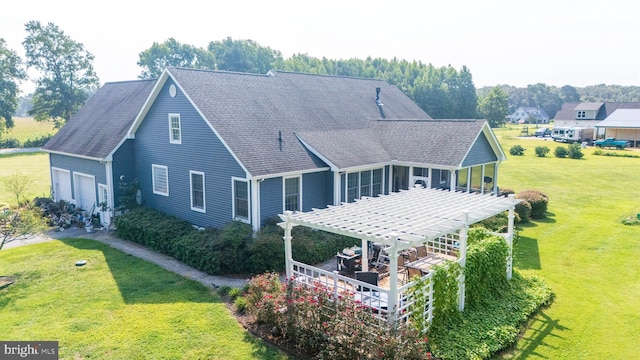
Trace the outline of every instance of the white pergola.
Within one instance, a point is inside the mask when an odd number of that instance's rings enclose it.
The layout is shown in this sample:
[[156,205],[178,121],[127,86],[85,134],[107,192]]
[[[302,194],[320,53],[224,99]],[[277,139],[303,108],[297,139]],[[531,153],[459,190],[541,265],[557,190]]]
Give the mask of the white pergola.
[[[314,209],[309,212],[286,212],[280,215],[282,221],[279,225],[284,229],[285,255],[286,274],[290,279],[293,274],[293,263],[291,247],[291,231],[294,226],[303,226],[360,239],[362,243],[362,259],[368,259],[368,249],[367,242],[381,243],[388,246],[390,276],[389,309],[395,308],[398,292],[397,262],[399,254],[404,250],[456,233],[459,237],[460,246],[458,263],[464,268],[466,259],[467,231],[470,225],[504,212],[508,211],[508,231],[505,238],[509,248],[507,263],[507,277],[511,279],[512,267],[512,247],[514,224],[514,207],[519,201],[511,195],[509,197],[423,188],[412,189],[375,197],[365,197],[353,203],[347,203],[322,209]],[[464,270],[460,280],[460,310],[464,309]],[[366,261],[362,261],[363,271],[368,270]]]

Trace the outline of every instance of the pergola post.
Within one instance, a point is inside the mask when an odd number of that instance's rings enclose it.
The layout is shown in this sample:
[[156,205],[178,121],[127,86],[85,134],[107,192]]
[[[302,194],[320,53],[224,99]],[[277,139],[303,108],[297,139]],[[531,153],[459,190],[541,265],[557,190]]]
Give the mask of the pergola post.
[[512,277],[513,259],[513,243],[514,233],[515,205],[515,199],[514,194],[509,194],[509,198],[513,201],[514,204],[509,208],[508,215],[508,231],[506,239],[508,247],[507,268],[507,278],[509,281]]
[[291,231],[293,227],[290,222],[290,218],[292,214],[292,211],[284,211],[284,223],[277,224],[284,229],[284,235],[283,237],[285,245],[285,265],[286,275],[289,280],[293,274],[292,253],[292,238]]
[[460,259],[459,263],[461,267],[461,272],[459,278],[459,310],[462,311],[464,310],[465,300],[465,276],[466,256],[467,248],[468,224],[469,212],[464,210],[463,216],[463,220],[465,225],[461,228],[459,233],[460,249]]
[[361,270],[365,272],[369,271],[368,270],[368,242],[365,238],[361,239]]
[[389,284],[390,288],[389,293],[387,304],[388,314],[388,319],[389,324],[394,324],[396,317],[397,310],[398,288],[398,253],[396,248],[397,236],[395,234],[391,236],[392,244],[389,250]]

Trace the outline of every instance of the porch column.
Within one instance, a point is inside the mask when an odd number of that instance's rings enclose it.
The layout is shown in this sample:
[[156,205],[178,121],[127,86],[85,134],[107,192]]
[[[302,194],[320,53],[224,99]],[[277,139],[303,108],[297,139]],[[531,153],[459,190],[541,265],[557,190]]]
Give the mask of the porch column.
[[455,192],[456,190],[456,186],[457,180],[456,171],[455,169],[451,169],[450,172],[450,191]]
[[499,162],[496,162],[494,167],[493,182],[493,191],[492,191],[495,196],[499,195],[498,190],[498,170]]
[[398,288],[398,253],[396,249],[397,235],[393,233],[391,237],[392,245],[389,249],[389,268],[390,287],[387,305],[388,312],[388,316],[387,320],[390,325],[394,323],[395,321],[398,309],[397,310]]
[[514,194],[508,194],[509,198],[513,201],[513,205],[509,208],[508,217],[508,231],[506,239],[508,247],[507,268],[507,277],[509,280],[512,278],[513,254],[513,248],[514,226],[515,211],[514,208],[516,203],[515,199]]
[[460,229],[459,237],[460,245],[460,259],[461,273],[459,277],[459,310],[462,311],[464,310],[465,300],[465,275],[466,257],[467,247],[468,225],[468,218],[469,212],[465,211],[463,215],[463,219],[465,226]]

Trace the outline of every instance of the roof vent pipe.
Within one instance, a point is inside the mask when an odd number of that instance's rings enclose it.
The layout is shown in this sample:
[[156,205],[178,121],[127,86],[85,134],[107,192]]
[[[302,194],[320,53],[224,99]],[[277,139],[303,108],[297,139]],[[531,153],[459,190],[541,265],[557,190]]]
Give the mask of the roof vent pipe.
[[383,104],[381,102],[380,98],[380,94],[381,88],[380,87],[376,87],[376,103],[378,106],[382,106]]

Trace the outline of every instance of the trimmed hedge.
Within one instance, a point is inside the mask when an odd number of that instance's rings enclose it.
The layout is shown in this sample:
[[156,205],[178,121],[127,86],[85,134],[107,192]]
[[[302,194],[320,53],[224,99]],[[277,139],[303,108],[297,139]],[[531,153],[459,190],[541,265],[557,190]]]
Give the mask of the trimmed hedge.
[[[149,208],[136,208],[116,218],[115,223],[118,236],[170,256],[184,263],[211,274],[221,275],[225,274],[262,273],[266,271],[284,271],[284,257],[283,230],[277,225],[277,219],[272,219],[254,236],[251,226],[245,223],[237,221],[231,222],[221,229],[211,228],[199,231],[189,223]],[[296,226],[292,232],[292,252],[295,260],[310,264],[316,264],[330,259],[341,249],[359,244],[361,240]]]
[[529,203],[531,208],[530,215],[531,219],[541,219],[545,218],[548,207],[549,200],[547,195],[537,190],[526,190],[519,192],[516,196],[516,198],[521,199]]

